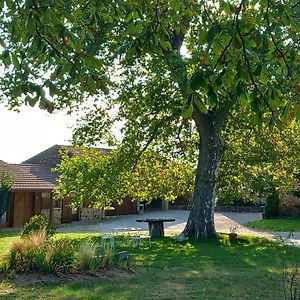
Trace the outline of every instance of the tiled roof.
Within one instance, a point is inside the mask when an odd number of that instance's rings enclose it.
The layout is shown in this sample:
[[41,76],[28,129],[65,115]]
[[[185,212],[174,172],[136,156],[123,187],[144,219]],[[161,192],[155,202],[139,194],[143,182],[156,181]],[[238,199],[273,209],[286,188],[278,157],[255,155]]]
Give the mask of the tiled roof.
[[13,177],[13,183],[12,188],[14,191],[27,190],[35,191],[36,190],[43,191],[53,190],[56,186],[55,179],[59,176],[55,173],[51,172],[51,167],[45,165],[15,164],[10,164],[0,161],[0,170],[6,169],[6,170],[10,171]]
[[[55,145],[51,147],[26,160],[22,163],[37,164],[45,164],[53,166],[55,166],[59,165],[60,161],[61,161],[60,150],[67,150],[70,156],[77,155],[81,154],[81,150],[82,149],[71,146],[65,145]],[[111,149],[105,148],[93,148],[105,154],[111,151]]]

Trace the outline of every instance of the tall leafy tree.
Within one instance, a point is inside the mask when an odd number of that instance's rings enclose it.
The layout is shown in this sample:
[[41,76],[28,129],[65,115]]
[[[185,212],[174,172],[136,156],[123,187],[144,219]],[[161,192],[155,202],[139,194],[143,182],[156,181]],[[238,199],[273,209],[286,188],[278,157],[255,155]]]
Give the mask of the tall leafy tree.
[[95,149],[79,148],[77,156],[69,157],[67,153],[63,154],[63,158],[59,166],[56,170],[60,175],[58,179],[59,184],[55,191],[56,197],[63,198],[72,195],[72,205],[79,207],[84,203],[102,209],[111,207],[113,203],[121,203],[124,199],[129,197],[132,201],[139,200],[147,203],[155,199],[163,199],[167,201],[173,201],[178,197],[183,195],[192,188],[194,176],[194,169],[190,166],[164,157],[151,150],[146,150],[140,157],[134,166],[127,168],[120,167],[120,160],[119,156],[123,154],[121,150],[115,149],[104,155],[101,151]]
[[282,192],[290,191],[293,187],[300,172],[300,151],[299,122],[294,121],[280,127],[270,127],[265,124],[260,126],[254,124],[251,121],[252,114],[246,111],[243,115],[235,113],[229,117],[228,123],[222,132],[222,136],[226,142],[226,151],[223,158],[220,169],[220,178],[218,188],[218,198],[224,202],[229,204],[236,201],[241,202],[251,202],[256,201],[260,198],[267,198],[274,190]]
[[193,202],[187,224],[183,234],[197,238],[215,235],[213,204],[216,189],[218,168],[224,152],[224,144],[220,136],[221,129],[234,106],[249,106],[255,114],[254,122],[274,124],[287,121],[295,116],[299,118],[299,59],[299,2],[295,0],[233,0],[229,1],[179,0],[157,0],[153,1],[133,0],[124,1],[42,0],[3,0],[1,4],[0,38],[3,49],[1,57],[5,70],[0,83],[3,98],[11,107],[24,102],[33,105],[37,103],[51,112],[55,107],[74,106],[91,95],[95,95],[95,108],[77,135],[77,141],[92,142],[106,138],[113,140],[110,129],[118,122],[124,124],[122,143],[134,156],[150,145],[161,151],[174,155],[188,152],[192,125],[197,129],[199,150]]

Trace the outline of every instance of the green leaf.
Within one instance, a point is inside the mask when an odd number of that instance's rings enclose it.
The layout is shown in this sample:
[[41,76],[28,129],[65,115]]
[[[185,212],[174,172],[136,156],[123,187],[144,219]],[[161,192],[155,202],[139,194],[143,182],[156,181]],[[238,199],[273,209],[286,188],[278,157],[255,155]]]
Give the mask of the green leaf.
[[236,93],[238,97],[242,94],[244,93],[244,89],[243,84],[241,81],[239,81],[236,88]]
[[299,122],[300,120],[300,106],[299,106],[295,108],[294,113],[295,117]]
[[186,107],[183,112],[183,117],[186,118],[186,119],[191,117],[193,112],[193,107],[190,105]]
[[18,60],[15,54],[12,53],[12,54],[11,58],[12,56],[12,61],[15,68],[18,69],[20,68],[20,65]]
[[88,86],[89,90],[89,91],[94,92],[96,91],[97,87],[95,80],[94,80],[91,78],[90,77],[87,81]]
[[193,91],[197,90],[201,87],[207,90],[207,84],[204,78],[202,73],[200,72],[196,72],[191,79],[190,83],[190,87]]
[[58,91],[58,90],[55,84],[53,84],[50,80],[48,83],[49,93],[52,98],[56,93],[57,95]]
[[199,98],[200,97],[196,97],[195,96],[194,101],[197,107],[202,113],[207,114],[208,112],[208,110],[206,106],[205,107],[205,103],[204,105]]
[[218,97],[212,86],[209,86],[208,91],[208,103],[211,107],[215,107],[218,102]]
[[36,25],[35,21],[33,17],[32,17],[28,19],[27,22],[26,26],[27,32],[30,35],[34,34],[36,29],[35,27]]
[[25,104],[28,104],[32,107],[34,107],[38,100],[38,97],[34,97],[26,96],[24,102],[25,100]]
[[282,121],[285,122],[288,120],[289,115],[290,105],[288,104],[286,104],[283,109],[281,116]]
[[207,42],[209,43],[213,41],[216,35],[220,33],[222,30],[222,28],[218,25],[213,25],[209,30],[207,34]]
[[5,65],[6,66],[10,65],[11,61],[10,54],[8,50],[6,50],[1,54],[1,58],[3,62]]
[[241,93],[239,98],[239,102],[242,107],[246,107],[248,105],[249,101],[248,96],[247,94],[243,92],[244,93]]
[[258,64],[253,74],[256,76],[260,76],[261,72],[262,72],[262,65],[260,64]]
[[262,70],[260,76],[260,80],[263,84],[267,84],[268,83],[270,79],[267,71],[265,67],[262,67]]

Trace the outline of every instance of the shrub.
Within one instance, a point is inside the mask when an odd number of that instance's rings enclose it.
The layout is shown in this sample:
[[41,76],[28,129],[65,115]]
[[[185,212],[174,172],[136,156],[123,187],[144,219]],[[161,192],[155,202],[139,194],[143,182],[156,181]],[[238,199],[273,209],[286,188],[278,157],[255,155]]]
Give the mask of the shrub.
[[264,218],[270,219],[268,218],[274,218],[279,216],[279,204],[280,200],[279,193],[277,190],[273,189],[266,199],[266,203],[264,209]]
[[28,223],[26,223],[22,232],[21,235],[22,238],[27,237],[30,233],[41,230],[41,229],[45,229],[46,235],[46,237],[50,237],[54,235],[56,231],[57,228],[54,226],[49,224],[48,218],[46,216],[42,215],[35,215],[30,219]]
[[86,242],[81,245],[79,249],[78,256],[78,264],[81,269],[86,271],[95,272],[97,269],[99,265],[99,258],[97,258],[98,246],[93,242]]
[[104,253],[102,263],[104,267],[106,267],[114,263],[115,263],[114,254],[112,249],[108,247],[104,249]]
[[49,270],[54,273],[58,275],[70,272],[74,264],[75,260],[75,250],[73,245],[71,241],[66,239],[62,239],[64,240],[59,240],[55,241],[52,245],[52,248],[51,255],[49,259]]
[[30,248],[32,249],[28,249],[25,253],[24,259],[25,263],[25,271],[36,272],[40,272],[45,273],[49,272],[49,266],[47,261],[46,260],[46,253],[45,248]]
[[32,271],[45,272],[46,266],[45,258],[47,245],[46,240],[46,236],[45,229],[43,229],[38,231],[30,233],[27,237],[27,239],[19,240],[15,241],[12,245],[10,249],[9,255],[7,257],[7,264],[9,270],[13,270],[17,272]]

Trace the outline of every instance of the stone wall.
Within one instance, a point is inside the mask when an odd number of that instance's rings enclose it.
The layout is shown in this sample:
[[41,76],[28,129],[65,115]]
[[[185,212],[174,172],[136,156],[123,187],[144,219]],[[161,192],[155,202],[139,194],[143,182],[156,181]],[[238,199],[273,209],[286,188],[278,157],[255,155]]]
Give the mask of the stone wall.
[[[57,225],[61,224],[61,208],[53,208],[53,225]],[[50,209],[42,209],[41,212],[41,214],[47,216],[49,219]]]
[[281,216],[292,217],[300,216],[300,181],[298,181],[293,188],[293,191],[289,193],[282,193],[280,202],[279,207],[279,213]]
[[236,205],[228,206],[217,205],[215,208],[215,212],[231,212],[248,213],[261,213],[263,210],[262,206],[240,206]]
[[103,219],[105,218],[105,212],[104,210],[100,210],[86,207],[82,207],[80,210],[79,217],[79,219],[85,221],[89,221]]

